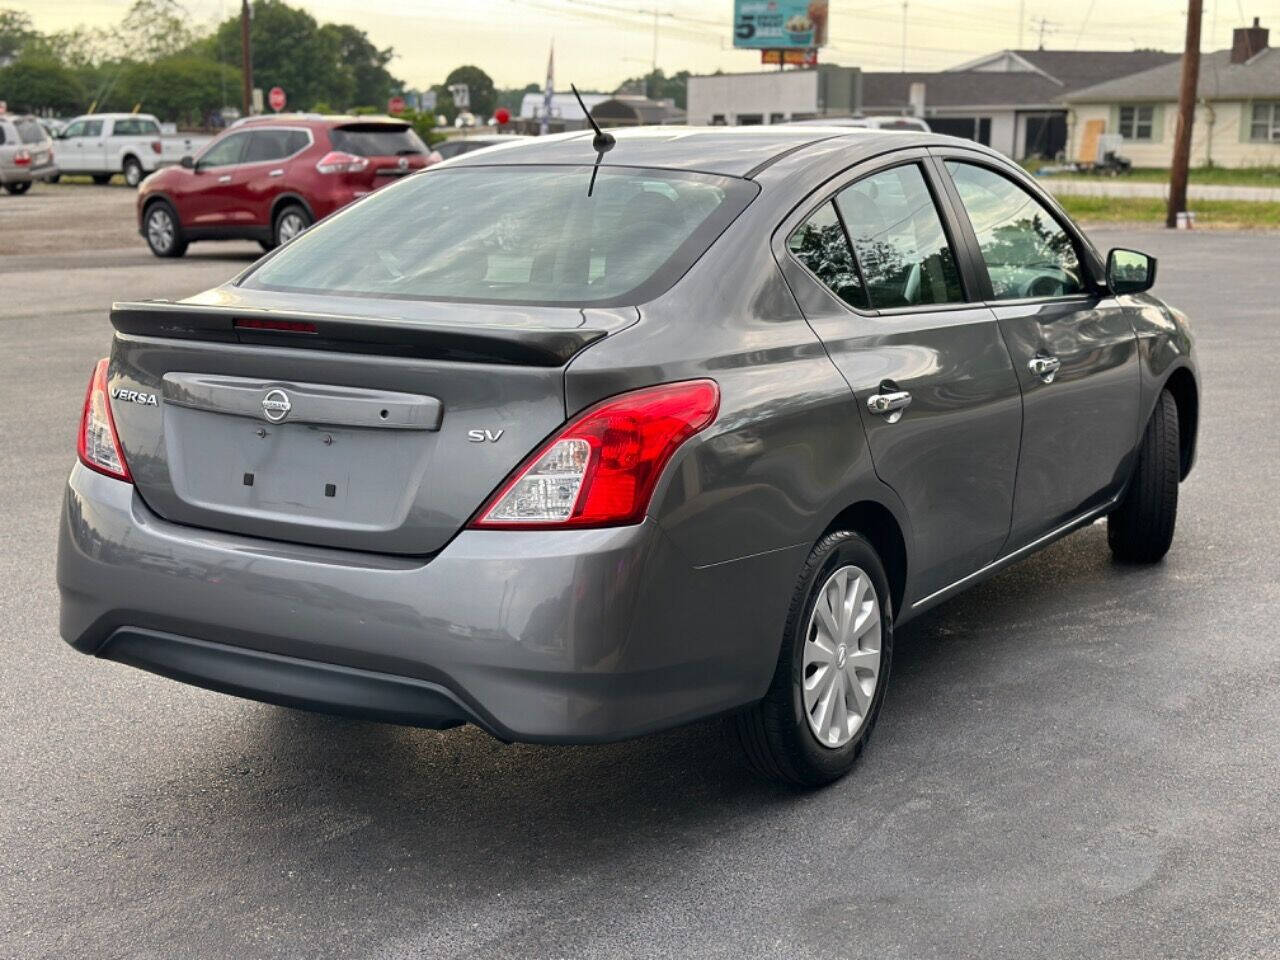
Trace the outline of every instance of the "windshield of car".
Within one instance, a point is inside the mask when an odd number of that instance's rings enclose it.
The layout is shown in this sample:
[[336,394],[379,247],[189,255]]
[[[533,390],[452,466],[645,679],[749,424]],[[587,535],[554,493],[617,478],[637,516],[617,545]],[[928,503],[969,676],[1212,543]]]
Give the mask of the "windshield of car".
[[31,119],[14,121],[21,142],[28,144],[44,143],[46,137],[46,133],[38,121]]
[[295,239],[247,277],[245,286],[277,290],[418,299],[472,300],[572,305],[643,302],[672,285],[755,196],[758,188],[748,180],[676,171],[601,167],[591,198],[587,194],[591,166],[494,166],[435,168],[378,191]]
[[428,153],[428,149],[413,128],[385,125],[362,125],[336,128],[329,132],[333,149],[360,156],[392,156]]

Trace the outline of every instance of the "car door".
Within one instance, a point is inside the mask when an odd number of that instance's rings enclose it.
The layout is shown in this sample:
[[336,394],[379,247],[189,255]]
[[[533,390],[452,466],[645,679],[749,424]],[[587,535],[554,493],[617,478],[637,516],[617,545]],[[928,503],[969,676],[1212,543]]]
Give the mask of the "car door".
[[89,173],[98,172],[99,168],[96,157],[102,149],[102,120],[78,119],[69,124],[60,140],[57,154],[60,170],[69,173]]
[[1091,251],[1067,220],[1035,188],[997,160],[968,151],[941,151],[939,172],[961,213],[961,229],[974,250],[984,297],[996,316],[1015,365],[1023,395],[1023,431],[1009,547],[1016,550],[1118,496],[1129,474],[1138,430],[1140,382],[1137,336],[1127,309],[1099,284],[1089,266]]
[[779,261],[805,315],[853,391],[866,435],[877,475],[897,493],[907,509],[913,528],[911,597],[917,601],[948,586],[994,560],[1008,536],[1013,499],[1021,418],[1018,382],[994,315],[984,304],[973,302],[971,267],[959,258],[937,201],[937,190],[925,151],[912,151],[856,168],[817,204],[804,208],[785,224]]
[[303,129],[269,128],[252,130],[239,179],[234,182],[242,194],[248,221],[256,226],[267,228],[271,226],[272,205],[290,182],[288,174],[292,158],[310,144],[310,133]]
[[247,210],[237,179],[241,163],[248,146],[250,134],[247,130],[225,135],[214,141],[196,160],[180,209],[180,218],[184,226],[204,230],[218,230],[234,225]]

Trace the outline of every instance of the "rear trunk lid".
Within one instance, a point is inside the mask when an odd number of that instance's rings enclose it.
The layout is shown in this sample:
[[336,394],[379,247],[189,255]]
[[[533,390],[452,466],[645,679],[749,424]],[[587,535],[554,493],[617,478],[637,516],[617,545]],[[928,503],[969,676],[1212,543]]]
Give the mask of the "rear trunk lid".
[[228,532],[335,548],[426,556],[441,549],[518,463],[564,420],[564,366],[581,348],[637,320],[634,309],[584,309],[447,303],[369,303],[354,299],[221,288],[188,302],[116,304],[111,316],[116,332],[110,371],[111,404],[120,439],[139,493],[150,509],[168,520]]

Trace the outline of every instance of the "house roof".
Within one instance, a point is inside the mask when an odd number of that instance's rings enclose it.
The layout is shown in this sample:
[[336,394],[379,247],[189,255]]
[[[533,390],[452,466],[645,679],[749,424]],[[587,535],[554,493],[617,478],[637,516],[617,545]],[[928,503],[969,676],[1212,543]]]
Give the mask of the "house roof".
[[[1230,50],[1220,50],[1202,56],[1198,89],[1199,96],[1210,99],[1238,99],[1258,96],[1275,98],[1280,97],[1280,48],[1266,48],[1244,63],[1232,64]],[[1107,102],[1119,100],[1178,100],[1181,72],[1180,62],[1175,62],[1139,73],[1071,92],[1063,99],[1075,102]]]
[[925,107],[994,106],[1006,105],[1010,107],[1052,104],[1061,98],[1063,87],[1049,78],[1033,72],[947,71],[910,73],[894,72],[875,72],[862,74],[862,104],[864,110],[898,109],[909,107],[909,91],[912,83],[925,83]]
[[1061,82],[1063,90],[1070,91],[1094,85],[1180,61],[1180,54],[1152,50],[1126,51],[1012,50],[1013,54],[1032,65],[1036,69]]

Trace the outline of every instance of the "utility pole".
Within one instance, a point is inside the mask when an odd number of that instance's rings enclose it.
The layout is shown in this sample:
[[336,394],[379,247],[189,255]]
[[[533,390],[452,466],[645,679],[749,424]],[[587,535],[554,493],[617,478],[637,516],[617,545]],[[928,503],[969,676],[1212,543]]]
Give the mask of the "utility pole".
[[1170,186],[1166,222],[1166,228],[1176,228],[1177,214],[1186,212],[1186,198],[1195,102],[1199,74],[1202,0],[1189,0],[1179,99],[1179,110],[1170,178]]
[[653,12],[653,43],[652,66],[652,71],[656,73],[657,67],[657,56],[658,48],[659,26],[658,22],[659,12],[656,8]]
[[908,3],[904,0],[902,7],[903,14],[902,27],[901,56],[901,72],[906,72],[907,37],[908,21]]
[[1037,19],[1033,19],[1033,25],[1037,27],[1038,31],[1038,49],[1044,50],[1044,40],[1046,32],[1053,32],[1050,28],[1056,26],[1056,24],[1042,16]]
[[242,77],[243,81],[242,96],[242,115],[248,117],[252,111],[252,94],[253,84],[250,39],[250,9],[248,0],[242,0],[241,19],[242,65]]
[[1025,0],[1020,0],[1019,4],[1018,13],[1017,49],[1023,49],[1024,30],[1025,18]]

